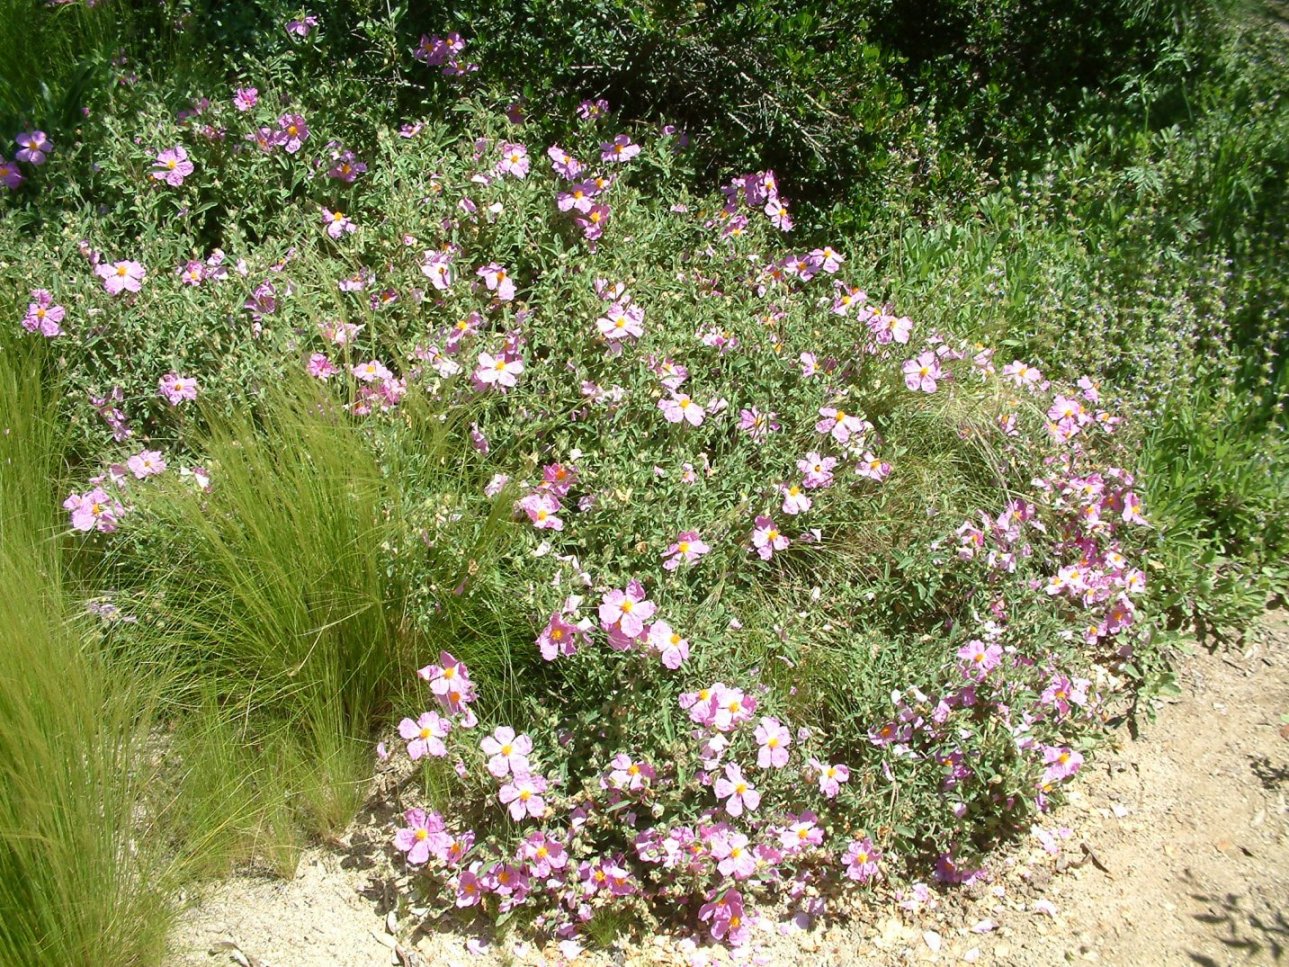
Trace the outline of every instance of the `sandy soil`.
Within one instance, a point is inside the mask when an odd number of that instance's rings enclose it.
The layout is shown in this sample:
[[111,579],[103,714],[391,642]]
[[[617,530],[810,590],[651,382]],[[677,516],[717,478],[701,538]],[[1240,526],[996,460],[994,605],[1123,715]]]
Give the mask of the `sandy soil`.
[[[1240,646],[1210,652],[1202,648],[1179,669],[1184,696],[1165,702],[1136,738],[1122,731],[1073,784],[1069,804],[1033,835],[1000,858],[991,882],[931,895],[928,903],[871,905],[848,921],[802,930],[765,912],[754,942],[735,956],[679,937],[658,937],[578,959],[578,965],[708,963],[886,965],[907,963],[1029,965],[1093,962],[1115,965],[1216,965],[1289,963],[1289,615],[1275,611]],[[236,962],[251,967],[307,967],[561,962],[553,950],[496,942],[441,928],[426,935],[388,914],[399,874],[384,851],[385,817],[367,813],[355,825],[344,849],[314,849],[305,854],[294,881],[236,877],[193,898],[175,936],[176,965],[208,967]]]

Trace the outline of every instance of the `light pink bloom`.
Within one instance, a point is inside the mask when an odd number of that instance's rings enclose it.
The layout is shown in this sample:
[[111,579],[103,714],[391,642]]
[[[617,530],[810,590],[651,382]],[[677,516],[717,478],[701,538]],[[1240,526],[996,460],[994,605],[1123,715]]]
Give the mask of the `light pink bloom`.
[[781,768],[787,764],[789,756],[788,749],[792,741],[789,730],[773,717],[763,717],[754,733],[759,746],[758,755],[758,766],[763,769],[772,768]]
[[519,507],[529,518],[535,528],[540,529],[563,530],[563,522],[557,515],[561,509],[561,504],[559,500],[554,494],[544,491],[538,491],[529,494],[517,502]]
[[856,472],[859,476],[879,482],[885,479],[891,473],[891,465],[877,458],[870,452],[866,451],[856,467]]
[[288,154],[293,154],[298,152],[309,135],[309,128],[304,118],[298,114],[283,114],[278,121],[280,130],[277,134],[277,143],[282,144]]
[[103,281],[104,288],[110,295],[118,295],[123,292],[138,293],[146,276],[146,269],[139,262],[131,260],[124,260],[114,263],[101,263],[95,268],[95,272]]
[[195,169],[193,163],[189,160],[186,150],[181,146],[175,146],[159,153],[155,161],[151,175],[154,179],[162,181],[173,187],[181,186],[186,176],[192,175]]
[[234,105],[237,110],[244,113],[253,109],[258,102],[258,92],[256,88],[252,87],[245,88],[237,88],[234,93],[233,100]]
[[1002,646],[996,643],[986,646],[982,640],[971,640],[957,651],[957,656],[961,663],[961,669],[964,676],[977,681],[983,680],[1002,660],[1003,651]]
[[306,368],[307,373],[316,379],[325,380],[340,372],[339,367],[329,360],[327,356],[321,353],[312,353],[309,359]]
[[534,746],[531,739],[527,734],[516,734],[512,727],[502,726],[496,729],[492,735],[484,738],[481,742],[482,752],[490,757],[487,764],[488,771],[498,779],[510,774],[515,776],[526,775],[529,771],[529,756]]
[[571,181],[578,177],[583,169],[583,165],[566,151],[557,145],[552,145],[547,151],[547,155],[550,159],[555,172],[567,180]]
[[739,428],[750,436],[757,443],[764,442],[770,433],[778,431],[781,427],[774,412],[762,413],[755,407],[740,410]]
[[499,793],[499,800],[509,807],[509,812],[513,820],[521,821],[526,815],[539,820],[547,807],[541,795],[547,790],[547,780],[539,775],[524,774],[512,775],[512,781],[500,788]]
[[509,174],[520,179],[525,178],[530,168],[530,163],[526,148],[523,144],[509,143],[504,143],[500,145],[501,160],[498,164],[496,169],[499,174]]
[[42,289],[31,290],[30,297],[33,301],[29,303],[27,312],[21,322],[23,328],[30,332],[37,332],[49,339],[64,333],[60,324],[65,317],[65,308],[53,303],[53,296],[49,291]]
[[812,501],[804,492],[801,486],[784,484],[779,486],[784,498],[782,506],[783,513],[794,515],[808,511],[812,505]]
[[689,642],[678,633],[665,621],[657,621],[650,627],[647,642],[660,656],[662,664],[672,670],[678,669],[689,656]]
[[479,268],[476,272],[477,276],[483,279],[488,290],[494,292],[498,301],[503,302],[513,301],[516,294],[516,287],[507,270],[502,266],[494,262]]
[[756,873],[756,860],[747,836],[741,833],[724,830],[713,836],[710,846],[711,856],[718,861],[717,866],[719,873],[724,876],[730,876],[736,879],[745,879]]
[[879,875],[879,862],[882,856],[868,837],[851,842],[842,860],[846,867],[845,875],[856,882],[865,883]]
[[837,462],[836,458],[830,457],[824,457],[813,451],[808,453],[802,459],[797,462],[798,469],[804,474],[803,486],[808,489],[817,489],[829,486],[833,481],[832,471]]
[[1041,781],[1042,785],[1046,786],[1073,776],[1079,769],[1084,761],[1081,753],[1067,748],[1048,746],[1042,746],[1045,768]]
[[664,560],[663,567],[667,570],[676,570],[682,563],[691,564],[710,551],[710,547],[701,539],[697,531],[681,531],[676,537],[675,542],[668,547],[663,553]]
[[601,160],[607,162],[625,162],[637,156],[640,152],[641,148],[631,142],[629,136],[625,134],[619,134],[610,142],[601,143]]
[[523,359],[504,353],[496,357],[486,352],[480,352],[473,376],[476,381],[486,387],[496,386],[504,390],[515,387],[519,376],[524,370]]
[[597,328],[603,337],[610,342],[624,340],[630,338],[638,338],[643,335],[643,326],[644,310],[637,305],[615,302],[610,306],[605,315],[597,320]]
[[162,473],[168,465],[159,451],[151,450],[145,450],[130,457],[127,461],[127,466],[133,475],[138,479],[142,479]]
[[339,240],[344,234],[351,234],[356,231],[356,226],[343,212],[330,210],[324,206],[322,210],[322,218],[326,233],[332,240]]
[[850,773],[848,767],[842,764],[826,764],[815,758],[810,758],[810,766],[818,772],[819,790],[825,797],[831,799],[836,797],[840,790],[840,784],[848,781]]
[[393,374],[381,363],[375,359],[359,364],[355,364],[351,366],[352,375],[361,382],[372,383],[391,378]]
[[432,849],[436,842],[446,838],[445,827],[441,816],[436,812],[427,813],[422,810],[413,808],[406,811],[403,817],[409,826],[398,830],[395,836],[395,847],[406,853],[408,862],[414,865],[421,865],[428,861]]
[[700,426],[706,414],[705,408],[685,393],[673,393],[670,398],[659,400],[658,406],[667,421],[673,423],[686,422],[693,426]]
[[699,920],[705,922],[710,921],[712,937],[718,941],[728,938],[730,943],[737,946],[743,944],[748,938],[749,928],[746,922],[744,907],[741,896],[736,890],[730,889],[718,896],[714,895],[699,909]]
[[637,580],[631,580],[623,590],[613,589],[605,594],[599,607],[598,612],[602,626],[607,629],[618,626],[623,634],[630,638],[638,638],[644,631],[644,622],[651,618],[656,611],[656,604],[647,600],[643,585]]
[[871,426],[861,417],[851,414],[839,408],[827,407],[819,409],[822,419],[816,423],[816,432],[831,435],[838,443],[845,444],[854,436],[862,437]]
[[83,494],[71,494],[61,505],[70,512],[70,521],[72,529],[83,532],[94,531],[109,533],[116,530],[118,518],[124,513],[124,506],[99,486]]
[[656,778],[656,771],[647,761],[635,761],[627,753],[618,753],[610,763],[611,769],[608,781],[614,788],[632,791],[638,791],[644,788]]
[[427,711],[414,721],[410,718],[403,718],[399,725],[399,735],[408,742],[407,751],[411,760],[415,761],[425,756],[442,757],[447,755],[447,749],[443,740],[447,737],[451,729],[451,723],[432,711]]
[[754,812],[760,803],[761,795],[743,775],[739,766],[735,763],[727,763],[723,776],[717,779],[713,787],[716,797],[725,801],[724,806],[727,813],[733,817],[739,817],[745,810]]
[[903,369],[906,385],[910,390],[934,393],[937,387],[937,381],[944,378],[944,374],[940,367],[939,360],[935,353],[928,350],[917,357],[904,362]]
[[752,537],[752,544],[757,554],[764,560],[770,560],[774,553],[786,549],[791,542],[778,528],[772,519],[761,514],[755,520],[755,526]]
[[41,130],[19,133],[15,141],[19,148],[15,155],[15,160],[37,166],[43,165],[47,159],[47,155],[52,151],[53,146],[46,133]]
[[447,291],[451,286],[454,280],[453,265],[453,257],[451,252],[432,250],[426,250],[420,269],[424,275],[430,279],[435,288],[440,291]]
[[555,871],[564,869],[568,861],[566,848],[561,842],[540,831],[535,831],[528,835],[520,845],[520,857],[529,862],[529,870],[533,876],[544,878],[552,876]]
[[561,656],[570,656],[576,653],[579,645],[585,638],[585,633],[577,626],[566,621],[561,613],[557,612],[551,615],[547,625],[536,640],[544,660],[552,661]]
[[162,377],[158,384],[158,393],[173,406],[177,406],[186,401],[196,400],[198,393],[198,382],[193,378],[182,376],[174,371]]

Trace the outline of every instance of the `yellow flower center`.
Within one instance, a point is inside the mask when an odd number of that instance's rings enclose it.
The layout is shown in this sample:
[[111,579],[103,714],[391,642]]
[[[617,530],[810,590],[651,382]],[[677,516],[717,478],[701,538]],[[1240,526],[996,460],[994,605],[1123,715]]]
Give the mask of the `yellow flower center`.
[[423,828],[418,828],[415,832],[415,837],[417,841],[424,841],[428,836],[428,831]]

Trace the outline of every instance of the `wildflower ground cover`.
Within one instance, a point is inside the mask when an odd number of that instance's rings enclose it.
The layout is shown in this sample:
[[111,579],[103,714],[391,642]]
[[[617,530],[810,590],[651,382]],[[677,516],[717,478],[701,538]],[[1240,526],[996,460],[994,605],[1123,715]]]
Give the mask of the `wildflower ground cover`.
[[[364,800],[374,759],[406,758],[411,778],[387,846],[406,858],[409,906],[425,917],[480,918],[546,939],[565,957],[642,924],[699,932],[708,942],[740,946],[755,904],[780,903],[806,923],[854,894],[987,880],[990,850],[1056,807],[1110,719],[1168,684],[1176,615],[1200,609],[1234,620],[1285,581],[1284,446],[1253,432],[1278,415],[1275,314],[1233,281],[1216,301],[1247,315],[1235,339],[1186,275],[1171,310],[1188,325],[1136,352],[1085,322],[1033,328],[1015,281],[1077,265],[1089,273],[1045,292],[1056,317],[1129,281],[1095,274],[1082,240],[1002,236],[1027,210],[1055,220],[1056,176],[1031,192],[1029,175],[979,202],[989,226],[940,229],[910,216],[895,244],[794,201],[793,171],[713,171],[675,122],[620,113],[605,97],[568,98],[539,113],[478,63],[492,39],[408,30],[412,15],[297,11],[268,26],[195,9],[107,26],[93,4],[36,11],[127,46],[62,81],[67,103],[7,82],[14,146],[0,160],[0,268],[5,398],[5,568],[46,577],[12,603],[82,614],[57,628],[15,619],[14,738],[30,715],[50,725],[48,750],[13,762],[4,808],[3,947],[13,962],[84,962],[111,919],[126,963],[158,958],[155,911],[183,881],[253,862],[288,875],[304,842],[338,835]],[[108,709],[86,753],[25,692],[27,678],[65,650],[83,713]],[[62,852],[88,823],[96,837],[75,870],[101,879],[103,907],[64,925],[21,884],[36,874],[74,889]],[[1240,474],[1215,443],[1222,484],[1168,464],[1239,400],[1244,429],[1224,446],[1255,449],[1266,473]],[[88,781],[113,785],[112,809],[92,823],[88,792],[69,780],[47,804],[23,793],[41,768],[98,755]],[[1151,382],[1163,368],[1190,386],[1222,385],[1213,409],[1175,414]],[[1123,294],[1103,315],[1142,328],[1173,318]],[[60,821],[49,851],[18,849],[38,813]],[[350,24],[366,43],[338,75],[325,69]],[[217,63],[165,76],[204,35]],[[1206,588],[1182,582],[1197,548],[1209,553]],[[1190,494],[1216,487],[1235,503],[1206,508]],[[1228,592],[1253,568],[1259,581],[1235,603]],[[1176,245],[1188,271],[1210,256]],[[154,868],[155,892],[133,889]]]

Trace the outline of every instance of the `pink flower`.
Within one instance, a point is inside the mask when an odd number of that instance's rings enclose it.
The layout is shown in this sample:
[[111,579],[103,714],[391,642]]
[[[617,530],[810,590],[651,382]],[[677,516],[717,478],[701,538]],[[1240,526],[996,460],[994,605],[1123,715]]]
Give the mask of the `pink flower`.
[[403,718],[399,725],[399,735],[408,742],[407,751],[411,760],[415,761],[427,755],[437,757],[447,756],[447,749],[444,741],[451,729],[451,723],[432,711],[427,711],[414,721],[410,718]]
[[676,536],[675,541],[663,553],[664,560],[663,567],[667,570],[676,570],[680,564],[691,564],[710,551],[709,545],[702,541],[697,531],[682,531]]
[[755,526],[752,537],[753,547],[758,555],[764,560],[770,560],[775,552],[785,549],[789,546],[790,541],[779,529],[771,518],[762,515],[755,518]]
[[462,727],[473,727],[477,720],[468,706],[476,697],[474,686],[469,676],[468,668],[446,651],[441,651],[438,664],[432,664],[418,670],[418,675],[429,682],[431,690],[449,715],[462,715]]
[[774,412],[762,413],[755,407],[740,410],[739,428],[750,436],[757,443],[764,442],[770,433],[778,431],[781,427]]
[[656,778],[656,772],[650,764],[644,761],[636,762],[627,753],[618,753],[610,762],[611,770],[608,781],[614,788],[631,791],[640,791]]
[[571,181],[578,177],[583,169],[583,165],[566,151],[556,144],[547,149],[547,155],[550,159],[555,172],[567,180]]
[[494,292],[498,301],[503,302],[511,301],[515,298],[516,288],[507,271],[504,267],[496,263],[490,263],[476,270],[476,275],[484,280],[487,289]]
[[816,431],[825,434],[830,434],[838,443],[845,444],[854,436],[862,437],[871,426],[862,418],[848,413],[840,408],[826,407],[818,411],[823,418],[816,423]]
[[711,856],[718,861],[717,867],[720,874],[738,879],[746,879],[756,872],[756,860],[746,835],[728,830],[723,830],[713,836],[710,846]]
[[824,272],[831,274],[836,273],[845,261],[844,257],[828,246],[811,251],[811,257]]
[[563,530],[563,520],[556,516],[561,509],[560,501],[553,493],[538,491],[529,494],[518,501],[518,507],[525,512],[536,529]]
[[395,847],[406,854],[408,862],[414,865],[421,865],[427,862],[435,841],[446,838],[444,833],[445,827],[441,816],[435,812],[427,813],[420,809],[413,808],[406,811],[403,817],[409,826],[398,830],[395,836]]
[[982,640],[972,640],[958,650],[957,655],[961,663],[962,673],[966,678],[981,681],[995,668],[1000,664],[1003,653],[1002,647],[996,643],[986,646]]
[[374,359],[363,363],[351,365],[351,372],[355,379],[367,383],[375,383],[392,377],[392,373],[380,362]]
[[499,174],[509,174],[520,179],[525,178],[530,168],[530,163],[526,148],[523,144],[507,143],[500,144],[501,159],[496,169]]
[[859,476],[879,482],[885,479],[891,472],[891,465],[877,458],[870,452],[866,451],[856,467],[856,472]]
[[781,768],[787,764],[789,756],[788,749],[792,741],[789,730],[773,717],[763,717],[754,734],[759,745],[758,756],[758,767],[763,769],[772,768]]
[[903,365],[903,371],[906,385],[910,390],[934,393],[937,387],[937,381],[944,378],[938,359],[934,352],[927,350],[914,359],[906,360]]
[[824,836],[823,830],[816,825],[818,817],[812,812],[806,811],[797,816],[788,818],[793,821],[779,831],[779,840],[781,848],[790,855],[807,847],[822,845]]
[[478,357],[477,366],[473,374],[475,381],[485,387],[498,387],[504,390],[517,386],[518,376],[525,370],[522,358],[505,353],[495,356],[482,351]]
[[139,292],[146,275],[146,269],[139,262],[131,260],[123,260],[115,263],[101,263],[95,268],[95,272],[103,281],[104,289],[111,295],[119,295],[122,291],[135,293]]
[[343,212],[330,210],[324,206],[322,210],[322,219],[327,235],[334,240],[338,240],[345,234],[351,234],[356,231],[356,226]]
[[718,941],[728,937],[731,944],[740,945],[747,939],[749,932],[745,919],[744,907],[741,896],[736,890],[730,889],[718,896],[714,894],[699,910],[699,920],[705,922],[710,921],[712,937]]
[[619,134],[610,142],[601,143],[601,160],[607,162],[625,162],[637,156],[640,152],[641,148],[631,142],[629,136],[625,134]]
[[298,152],[309,135],[309,128],[304,118],[298,114],[284,114],[278,120],[280,130],[277,134],[277,142],[283,145],[287,153],[293,154]]
[[671,423],[677,423],[686,422],[693,426],[700,426],[706,414],[705,409],[685,393],[673,393],[670,398],[659,400],[658,406],[667,421]]
[[172,187],[179,187],[185,178],[193,173],[195,169],[193,163],[189,160],[186,150],[181,146],[175,146],[159,153],[155,161],[151,175],[155,180],[163,181]]
[[797,462],[798,469],[804,474],[803,486],[808,489],[817,489],[829,486],[833,481],[832,471],[837,462],[836,458],[830,457],[824,457],[813,451],[808,453],[802,459]]
[[420,269],[424,275],[430,279],[435,288],[440,291],[445,291],[449,289],[454,279],[453,268],[453,257],[451,252],[426,250]]
[[526,815],[536,819],[541,818],[547,806],[541,796],[547,790],[547,780],[539,775],[512,775],[512,781],[499,789],[499,798],[502,803],[508,805],[512,820],[521,821]]
[[328,177],[351,185],[359,175],[367,171],[366,164],[358,160],[352,151],[347,150],[332,152],[333,164],[327,172]]
[[810,758],[810,766],[818,772],[818,780],[820,793],[830,800],[839,794],[840,784],[848,781],[850,773],[848,767],[842,764],[826,764],[815,758]]
[[53,303],[53,296],[49,291],[42,289],[31,290],[30,296],[32,300],[28,306],[27,313],[21,321],[23,328],[30,332],[39,333],[47,338],[52,338],[64,333],[60,325],[65,317],[65,308]]
[[870,838],[866,837],[851,842],[842,860],[846,867],[845,875],[850,879],[860,883],[865,883],[878,876],[881,853],[874,846]]
[[25,177],[15,162],[11,162],[0,154],[0,183],[10,190],[16,190],[25,181]]
[[801,486],[784,484],[779,486],[784,498],[782,506],[783,513],[794,515],[808,511],[812,505],[812,501],[804,492]]
[[585,181],[570,185],[568,192],[558,192],[556,198],[558,211],[565,212],[575,210],[587,215],[591,210],[594,198],[600,191],[593,181]]
[[633,338],[638,338],[643,335],[643,326],[644,310],[637,305],[615,302],[610,306],[605,315],[597,320],[597,329],[606,340],[613,342]]
[[576,653],[579,645],[585,638],[585,633],[577,626],[566,621],[561,613],[556,612],[551,615],[547,625],[536,640],[544,660],[552,661],[561,656],[570,656]]
[[603,236],[604,229],[611,214],[611,210],[609,206],[595,202],[587,208],[583,216],[575,216],[574,221],[581,229],[585,238],[593,242]]
[[714,792],[717,798],[725,800],[724,806],[727,813],[733,817],[739,817],[745,810],[754,811],[759,806],[761,795],[743,775],[739,766],[735,763],[728,763],[725,768],[723,777],[717,779],[714,785]]
[[119,502],[99,486],[83,494],[71,494],[61,505],[70,512],[70,521],[72,529],[83,532],[94,531],[109,533],[116,530],[118,518],[124,513],[124,508]]
[[1079,769],[1084,761],[1081,753],[1067,748],[1048,746],[1042,746],[1045,768],[1041,781],[1042,786],[1046,786],[1073,776]]
[[554,872],[565,868],[568,861],[567,850],[561,842],[540,831],[533,831],[520,843],[520,857],[528,862],[530,872],[533,876],[543,878],[552,876]]
[[158,385],[158,394],[167,400],[173,406],[177,406],[186,401],[196,400],[198,392],[198,382],[193,378],[182,376],[173,371],[160,378]]
[[689,656],[689,642],[678,633],[666,622],[659,620],[650,627],[647,640],[649,645],[660,655],[662,664],[672,670],[678,669]]
[[498,779],[510,774],[516,777],[529,774],[529,756],[534,746],[531,739],[527,734],[516,734],[512,727],[502,726],[496,729],[492,735],[484,738],[481,742],[482,752],[490,757],[487,764],[488,771]]
[[340,372],[339,368],[329,360],[327,356],[321,353],[312,353],[308,361],[306,371],[312,377],[323,381]]
[[644,631],[644,622],[653,616],[657,606],[652,602],[647,600],[643,586],[638,580],[631,580],[623,590],[613,589],[605,594],[599,607],[598,612],[602,626],[607,630],[617,626],[623,634],[632,639],[640,637]]
[[137,479],[142,479],[162,473],[168,465],[159,451],[151,450],[145,450],[130,457],[127,461],[127,467]]
[[15,160],[37,166],[43,165],[54,147],[45,132],[37,130],[29,132],[20,133],[15,140],[19,148],[15,155]]
[[253,109],[258,102],[258,92],[256,88],[252,87],[236,88],[233,98],[234,105],[237,110],[244,113]]

